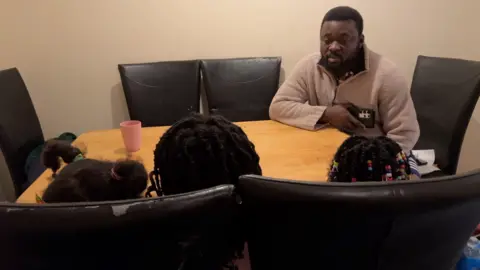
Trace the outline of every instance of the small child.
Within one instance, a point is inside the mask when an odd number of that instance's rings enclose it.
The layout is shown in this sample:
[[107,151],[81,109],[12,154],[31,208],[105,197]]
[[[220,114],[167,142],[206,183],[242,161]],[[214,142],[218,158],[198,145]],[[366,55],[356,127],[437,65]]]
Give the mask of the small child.
[[336,182],[350,182],[410,180],[411,171],[407,157],[398,144],[392,140],[386,137],[367,138],[360,136],[353,136],[349,138],[340,146],[335,155],[330,168],[329,181]]
[[168,195],[188,192],[212,187],[223,184],[236,184],[240,175],[253,174],[261,175],[262,171],[259,162],[259,157],[253,144],[241,128],[223,117],[218,115],[208,116],[195,114],[184,118],[170,127],[160,139],[154,151],[154,168],[150,175],[150,180],[152,184],[149,188],[149,192],[154,190],[159,195]]
[[[45,166],[53,171],[53,181],[47,188],[42,197],[42,200],[47,203],[101,201],[118,200],[139,198],[147,186],[148,176],[145,168],[141,163],[131,160],[126,160],[115,162],[97,160],[85,158],[80,150],[66,142],[58,140],[51,140],[46,142],[42,155],[42,159]],[[57,171],[60,167],[60,157],[67,165],[57,175]]]
[[[254,145],[241,128],[223,117],[218,115],[207,116],[195,114],[182,119],[170,127],[160,139],[154,151],[154,167],[150,175],[150,180],[152,184],[147,192],[155,191],[157,195],[169,195],[194,191],[224,184],[236,184],[240,175],[251,174],[261,175],[262,171],[259,162],[259,158]],[[227,242],[227,246],[223,244],[215,245],[205,242],[206,246],[198,247],[198,240],[193,239],[189,246],[195,246],[200,252],[203,263],[195,262],[191,265],[187,263],[183,266],[188,265],[194,269],[201,268],[201,265],[212,258],[225,263],[224,267],[214,269],[237,269],[234,261],[242,257],[245,242],[241,232],[234,235],[236,239],[225,238],[221,240]]]

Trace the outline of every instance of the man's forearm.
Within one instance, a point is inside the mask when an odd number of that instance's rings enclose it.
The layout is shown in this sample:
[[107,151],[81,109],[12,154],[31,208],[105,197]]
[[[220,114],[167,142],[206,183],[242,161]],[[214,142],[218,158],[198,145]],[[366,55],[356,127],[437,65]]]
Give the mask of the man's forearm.
[[270,110],[270,118],[277,121],[293,126],[309,130],[315,130],[321,119],[327,106],[313,106],[306,104],[293,101],[282,101],[278,100],[271,103]]

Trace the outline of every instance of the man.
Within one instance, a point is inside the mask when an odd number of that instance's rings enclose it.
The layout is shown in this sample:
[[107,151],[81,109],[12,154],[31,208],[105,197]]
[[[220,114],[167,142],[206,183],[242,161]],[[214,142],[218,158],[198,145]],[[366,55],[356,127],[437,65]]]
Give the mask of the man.
[[[336,7],[327,12],[322,22],[320,34],[321,45],[320,52],[307,56],[296,65],[291,75],[279,89],[270,106],[270,118],[303,129],[314,130],[328,124],[342,130],[350,131],[355,134],[367,136],[378,136],[385,135],[398,143],[408,154],[419,138],[419,126],[407,83],[405,79],[394,64],[380,55],[373,52],[365,46],[363,31],[363,20],[358,11],[349,7]],[[370,128],[366,127],[361,118],[374,119]],[[358,114],[348,112],[351,107],[358,108]]]

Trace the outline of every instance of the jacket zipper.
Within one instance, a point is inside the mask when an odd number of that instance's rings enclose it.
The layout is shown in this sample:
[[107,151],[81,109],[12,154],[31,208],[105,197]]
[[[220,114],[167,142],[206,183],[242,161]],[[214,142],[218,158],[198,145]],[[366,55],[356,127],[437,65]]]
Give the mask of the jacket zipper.
[[[327,75],[334,80],[336,85],[334,91],[334,97],[331,103],[332,106],[333,104],[334,106],[335,102],[337,95],[339,86],[340,88],[339,82],[340,81],[331,74],[326,69],[322,67],[322,68]],[[343,85],[349,82],[360,75],[367,72],[367,70],[364,70],[360,72],[349,78],[342,83]]]

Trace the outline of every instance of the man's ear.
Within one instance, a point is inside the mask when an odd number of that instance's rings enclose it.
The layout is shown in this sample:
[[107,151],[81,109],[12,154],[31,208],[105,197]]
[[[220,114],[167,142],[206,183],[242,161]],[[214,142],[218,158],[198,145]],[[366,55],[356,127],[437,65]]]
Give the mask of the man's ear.
[[365,37],[362,33],[362,35],[360,35],[359,40],[359,48],[363,48],[365,41]]

